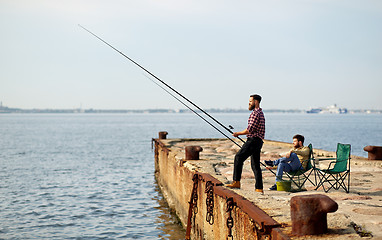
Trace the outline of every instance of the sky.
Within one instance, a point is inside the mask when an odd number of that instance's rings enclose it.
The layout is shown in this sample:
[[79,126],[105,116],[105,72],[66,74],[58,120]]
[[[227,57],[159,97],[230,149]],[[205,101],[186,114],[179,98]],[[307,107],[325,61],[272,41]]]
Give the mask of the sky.
[[350,109],[382,109],[382,0],[272,0],[268,1],[250,0],[229,1],[225,0],[160,0],[0,0],[0,100],[4,106],[29,109],[34,108],[135,109],[162,108],[181,109],[185,107],[148,79],[143,71],[112,49],[78,26],[82,25],[137,62],[202,108],[228,108],[247,109],[249,95],[257,93],[263,97],[261,105],[263,109],[308,109],[312,107],[325,107],[333,104]]

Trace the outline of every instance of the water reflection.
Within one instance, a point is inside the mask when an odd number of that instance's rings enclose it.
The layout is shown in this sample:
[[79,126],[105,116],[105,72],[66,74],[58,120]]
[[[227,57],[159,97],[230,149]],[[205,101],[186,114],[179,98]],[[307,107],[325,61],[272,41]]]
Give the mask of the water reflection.
[[154,208],[158,210],[158,215],[155,221],[157,228],[160,232],[158,235],[158,239],[185,239],[185,230],[182,226],[181,222],[177,216],[169,207],[162,193],[161,192],[157,182],[155,182],[155,190],[158,194],[152,199],[157,202],[159,206]]

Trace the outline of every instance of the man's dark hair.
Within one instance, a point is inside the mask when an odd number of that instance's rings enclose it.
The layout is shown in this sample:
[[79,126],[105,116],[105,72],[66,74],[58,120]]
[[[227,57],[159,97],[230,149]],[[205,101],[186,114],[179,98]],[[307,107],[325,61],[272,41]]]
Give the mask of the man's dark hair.
[[249,96],[251,97],[255,100],[258,100],[260,104],[262,97],[260,95],[256,94]]
[[304,136],[303,136],[299,134],[298,134],[294,136],[293,135],[293,139],[297,139],[297,140],[302,142],[303,145],[304,141]]

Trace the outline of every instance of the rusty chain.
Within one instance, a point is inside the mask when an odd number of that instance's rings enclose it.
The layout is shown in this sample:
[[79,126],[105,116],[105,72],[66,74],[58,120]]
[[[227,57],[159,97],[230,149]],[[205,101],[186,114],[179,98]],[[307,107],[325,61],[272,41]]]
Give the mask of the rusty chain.
[[[198,211],[197,203],[198,197],[197,190],[198,186],[198,182],[200,177],[196,172],[193,176],[193,187],[191,197],[189,203],[189,208],[186,233],[185,239],[189,240],[190,239],[191,229],[191,225],[193,225],[195,226],[195,217]],[[193,224],[192,223],[193,220]]]
[[213,188],[214,184],[210,181],[208,181],[206,182],[205,193],[207,193],[206,202],[207,213],[206,216],[206,221],[211,225],[213,225],[214,221],[213,208],[214,210],[214,195]]
[[191,202],[192,200],[193,212],[195,216],[198,212],[198,208],[197,205],[198,195],[197,191],[198,185],[199,176],[198,174],[194,174],[193,179],[193,183],[194,181],[193,186],[192,198]]
[[229,239],[233,239],[232,232],[232,228],[234,224],[232,216],[232,211],[235,204],[233,200],[233,198],[229,198],[228,197],[227,202],[226,212],[228,212],[227,224],[228,230],[228,237]]
[[[266,234],[262,231],[262,227],[257,224],[253,219],[250,219],[251,223],[253,227],[253,230],[256,234],[256,239],[258,240],[262,239],[262,237]],[[265,239],[269,239],[270,236],[268,234]]]

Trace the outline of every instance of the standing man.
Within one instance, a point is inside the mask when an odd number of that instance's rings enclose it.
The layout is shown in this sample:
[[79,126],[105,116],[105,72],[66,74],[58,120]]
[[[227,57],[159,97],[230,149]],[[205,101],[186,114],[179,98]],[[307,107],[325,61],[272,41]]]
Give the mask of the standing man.
[[240,135],[247,135],[247,140],[235,156],[234,162],[233,181],[232,183],[227,185],[227,187],[234,188],[240,188],[240,183],[244,161],[251,155],[251,167],[254,173],[256,182],[255,185],[255,191],[263,193],[263,187],[262,174],[260,166],[260,155],[261,149],[263,145],[263,141],[265,133],[265,120],[261,107],[260,109],[261,96],[256,94],[250,96],[249,101],[249,107],[248,109],[253,112],[249,115],[248,123],[248,127],[244,130],[240,132],[234,132],[232,136],[237,137]]

